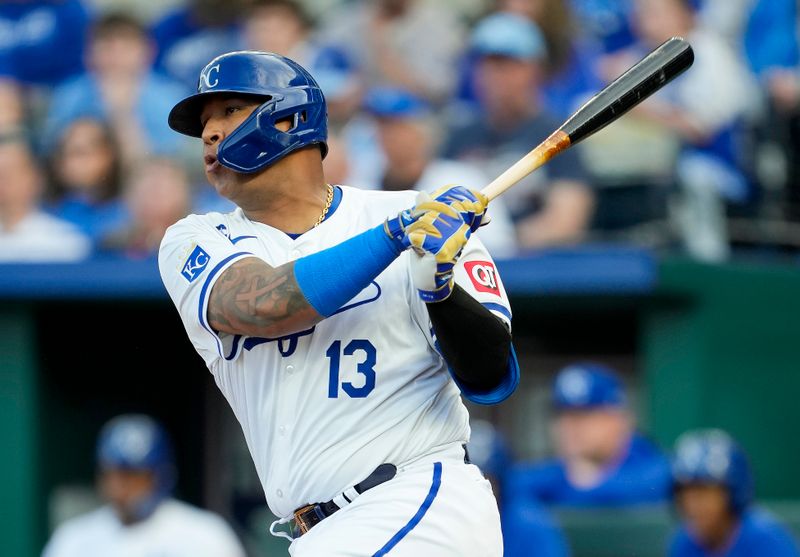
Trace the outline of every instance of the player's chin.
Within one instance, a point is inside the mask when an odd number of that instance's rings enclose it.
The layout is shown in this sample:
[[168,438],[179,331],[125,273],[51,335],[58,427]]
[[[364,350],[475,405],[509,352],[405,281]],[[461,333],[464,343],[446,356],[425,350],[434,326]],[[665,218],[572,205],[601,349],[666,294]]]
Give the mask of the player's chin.
[[226,190],[230,190],[237,180],[234,172],[219,165],[210,170],[206,170],[206,177],[208,181],[216,190],[221,195],[225,195]]

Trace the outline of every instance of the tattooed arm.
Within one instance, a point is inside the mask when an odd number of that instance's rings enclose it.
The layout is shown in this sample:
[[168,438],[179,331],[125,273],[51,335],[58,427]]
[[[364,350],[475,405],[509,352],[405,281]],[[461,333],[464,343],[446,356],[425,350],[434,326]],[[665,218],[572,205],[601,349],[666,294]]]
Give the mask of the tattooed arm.
[[295,278],[293,262],[273,268],[260,259],[253,257],[247,257],[236,262],[223,272],[212,288],[207,311],[208,321],[216,331],[250,336],[279,337],[309,328],[323,319],[306,299]]
[[207,314],[209,323],[219,332],[272,337],[283,336],[306,329],[335,314],[346,302],[354,297],[395,260],[409,246],[402,223],[394,225],[405,216],[401,215],[336,245],[275,268],[254,257],[246,257],[234,263],[224,271],[212,288]]

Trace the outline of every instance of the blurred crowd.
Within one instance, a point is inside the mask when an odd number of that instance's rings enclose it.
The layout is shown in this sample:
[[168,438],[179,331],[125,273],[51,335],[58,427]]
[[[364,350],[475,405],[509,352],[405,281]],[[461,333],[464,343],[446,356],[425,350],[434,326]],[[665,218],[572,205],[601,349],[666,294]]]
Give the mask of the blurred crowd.
[[325,162],[328,181],[366,188],[427,189],[450,182],[480,189],[549,134],[584,101],[665,40],[676,35],[687,38],[697,54],[693,69],[598,136],[554,159],[492,205],[493,224],[480,233],[494,255],[503,258],[541,248],[590,241],[624,241],[656,249],[677,250],[707,261],[725,260],[738,246],[784,253],[800,246],[800,235],[794,234],[800,214],[800,158],[794,154],[800,138],[800,54],[797,5],[793,0],[489,0],[474,2],[411,0],[339,1],[247,0],[188,0],[164,10],[126,11],[124,1],[14,0],[0,3],[0,261],[73,261],[108,252],[144,259],[153,255],[167,226],[190,212],[227,211],[233,207],[205,184],[198,149],[166,126],[168,110],[193,89],[201,67],[215,55],[238,48],[273,51],[300,61],[318,80],[328,100],[332,148]]

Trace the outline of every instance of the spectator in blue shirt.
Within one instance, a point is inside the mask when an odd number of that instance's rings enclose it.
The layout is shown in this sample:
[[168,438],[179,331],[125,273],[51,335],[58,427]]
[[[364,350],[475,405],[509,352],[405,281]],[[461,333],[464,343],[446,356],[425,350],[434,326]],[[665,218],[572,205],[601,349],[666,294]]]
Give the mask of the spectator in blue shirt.
[[[474,83],[480,105],[464,114],[456,114],[441,153],[445,158],[469,161],[480,166],[491,178],[496,177],[548,136],[562,123],[546,111],[540,101],[541,79],[546,52],[544,39],[537,25],[525,17],[510,13],[495,13],[480,21],[472,34],[470,48],[477,61]],[[520,247],[529,249],[581,240],[594,210],[594,193],[588,186],[578,150],[572,148],[504,194],[504,200],[512,213]]]
[[800,553],[795,542],[784,526],[768,513],[753,507],[753,478],[744,452],[728,434],[720,430],[700,430],[686,433],[677,440],[673,468],[675,503],[683,524],[672,540],[669,557],[798,557]]
[[110,13],[96,22],[92,30],[88,48],[88,72],[63,84],[54,92],[46,125],[44,140],[47,147],[71,121],[81,117],[95,117],[109,122],[122,151],[124,161],[130,163],[143,156],[154,154],[175,155],[186,143],[164,124],[171,107],[185,95],[185,89],[174,82],[153,72],[151,66],[153,51],[146,31],[136,19],[121,13]]
[[519,466],[510,474],[506,489],[511,507],[533,503],[555,506],[586,508],[660,503],[669,500],[670,474],[668,459],[654,444],[635,432],[634,420],[627,406],[624,391],[619,379],[611,369],[595,363],[577,363],[560,370],[555,381],[552,398],[557,413],[553,429],[557,454],[557,459],[540,463]]
[[101,120],[93,118],[79,118],[67,126],[58,138],[49,162],[51,176],[48,208],[52,214],[70,222],[95,241],[112,229],[121,226],[126,220],[124,208],[119,196],[123,177],[122,161],[118,145],[109,126]]
[[87,11],[81,0],[39,0],[20,2],[0,2],[0,76],[25,84],[44,85],[53,85],[66,78],[80,73],[83,68],[83,50],[89,19]]
[[31,107],[26,103],[29,88],[48,88],[66,78],[80,73],[83,68],[83,49],[89,18],[81,0],[41,0],[20,2],[0,2],[0,129],[5,130],[17,127],[22,127]]
[[237,50],[240,45],[238,19],[243,7],[241,0],[189,0],[167,14],[152,27],[151,34],[156,44],[155,69],[188,87],[194,87],[201,70],[209,60],[228,51]]

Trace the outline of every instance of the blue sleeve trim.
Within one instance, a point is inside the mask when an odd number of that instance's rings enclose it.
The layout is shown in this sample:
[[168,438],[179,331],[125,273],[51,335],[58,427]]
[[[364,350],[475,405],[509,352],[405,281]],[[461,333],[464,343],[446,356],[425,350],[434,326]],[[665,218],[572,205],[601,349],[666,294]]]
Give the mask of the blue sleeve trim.
[[520,371],[517,356],[513,344],[510,347],[510,355],[505,378],[498,387],[487,393],[477,393],[464,386],[451,371],[451,376],[461,391],[462,395],[468,400],[474,403],[484,405],[491,405],[500,403],[510,397],[516,389],[518,385],[520,377]]
[[241,337],[237,335],[238,338],[234,338],[233,349],[231,354],[226,355],[223,350],[222,344],[218,336],[213,330],[207,322],[204,309],[206,297],[208,293],[209,287],[216,275],[231,261],[242,256],[252,256],[253,254],[249,252],[237,252],[227,257],[221,261],[212,269],[204,282],[199,296],[198,313],[198,320],[202,327],[213,336],[217,345],[219,355],[227,360],[231,360],[235,357]]
[[297,260],[294,267],[295,278],[306,300],[321,316],[330,317],[366,287],[398,257],[402,250],[385,232],[382,224],[337,245]]
[[501,304],[488,302],[482,302],[483,306],[491,311],[494,311],[499,313],[506,317],[510,322],[512,319],[512,315],[510,310],[505,306]]
[[442,466],[442,462],[435,462],[434,464],[432,484],[426,497],[422,504],[416,513],[403,528],[398,531],[381,549],[374,553],[372,557],[382,557],[386,555],[407,535],[417,526],[429,509],[437,495],[441,484]]

